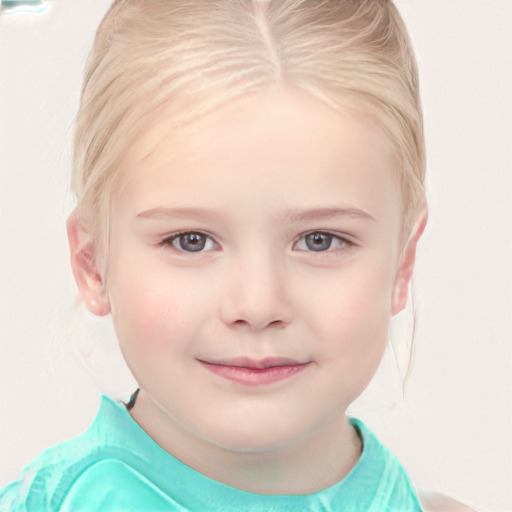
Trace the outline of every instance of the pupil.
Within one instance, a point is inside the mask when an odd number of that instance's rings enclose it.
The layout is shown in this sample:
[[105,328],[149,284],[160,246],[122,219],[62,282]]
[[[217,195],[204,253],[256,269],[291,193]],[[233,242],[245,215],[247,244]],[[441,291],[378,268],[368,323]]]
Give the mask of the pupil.
[[201,251],[205,246],[206,241],[204,236],[200,234],[196,233],[192,233],[184,235],[180,238],[180,245],[182,249],[186,251],[193,252]]
[[319,233],[314,233],[306,236],[306,244],[308,248],[313,251],[324,251],[330,248],[332,241],[332,236]]

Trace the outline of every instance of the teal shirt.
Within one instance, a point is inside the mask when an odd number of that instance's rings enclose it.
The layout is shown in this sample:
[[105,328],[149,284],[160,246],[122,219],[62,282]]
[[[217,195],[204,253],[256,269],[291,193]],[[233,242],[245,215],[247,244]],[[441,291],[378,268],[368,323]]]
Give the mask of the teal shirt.
[[359,461],[347,477],[333,486],[316,493],[305,495],[260,495],[239,490],[208,478],[184,464],[164,450],[150,438],[132,418],[123,404],[103,396],[97,416],[86,432],[80,436],[47,449],[25,469],[20,480],[9,485],[0,493],[0,510],[4,512],[31,511],[35,512],[122,511],[212,511],[275,512],[326,511],[361,512],[412,512],[421,510],[416,494],[403,467],[360,420],[350,419],[363,441],[363,450]]

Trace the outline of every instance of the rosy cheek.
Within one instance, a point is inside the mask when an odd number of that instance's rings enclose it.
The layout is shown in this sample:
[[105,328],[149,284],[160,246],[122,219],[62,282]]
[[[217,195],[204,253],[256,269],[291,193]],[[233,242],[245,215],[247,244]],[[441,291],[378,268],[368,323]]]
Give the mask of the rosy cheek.
[[179,308],[174,300],[164,297],[153,297],[145,299],[141,306],[144,311],[143,320],[149,328],[152,324],[165,323],[176,321],[178,317],[177,313]]
[[142,343],[146,346],[150,344],[157,348],[172,345],[182,338],[183,324],[183,320],[180,314],[180,308],[176,301],[169,298],[151,294],[139,296],[132,304],[130,310],[130,318],[125,318],[125,322],[132,325],[132,332],[128,334],[134,343]]

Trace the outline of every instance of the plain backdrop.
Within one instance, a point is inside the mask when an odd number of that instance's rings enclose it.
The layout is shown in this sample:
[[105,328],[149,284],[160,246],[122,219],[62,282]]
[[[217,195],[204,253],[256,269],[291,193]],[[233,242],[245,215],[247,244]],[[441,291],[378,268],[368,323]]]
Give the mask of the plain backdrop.
[[[414,361],[405,401],[400,400],[392,365],[381,371],[380,380],[354,409],[398,456],[418,485],[445,491],[485,511],[511,511],[511,258],[511,123],[512,3],[508,0],[401,0],[396,2],[409,28],[419,61],[428,150],[428,194],[431,217],[419,251],[414,287],[417,314]],[[102,391],[124,399],[135,386],[120,361],[108,320],[96,320],[75,304],[76,294],[68,263],[65,220],[72,207],[69,190],[71,136],[83,65],[96,27],[109,4],[108,0],[49,0],[47,10],[3,15],[0,20],[0,393],[0,486],[8,482],[43,448],[81,432],[93,418]]]

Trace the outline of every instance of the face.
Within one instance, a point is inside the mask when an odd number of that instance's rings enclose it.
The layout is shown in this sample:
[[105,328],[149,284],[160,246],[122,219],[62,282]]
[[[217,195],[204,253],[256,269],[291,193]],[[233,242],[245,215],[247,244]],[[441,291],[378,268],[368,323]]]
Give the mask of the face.
[[235,451],[272,450],[321,433],[343,415],[348,405],[360,394],[374,374],[387,343],[401,256],[401,202],[394,159],[386,138],[370,120],[355,112],[335,112],[306,94],[277,88],[234,103],[178,131],[169,128],[164,111],[127,153],[122,165],[123,181],[112,201],[108,265],[103,281],[121,349],[148,402],[170,427],[185,431],[190,438]]

